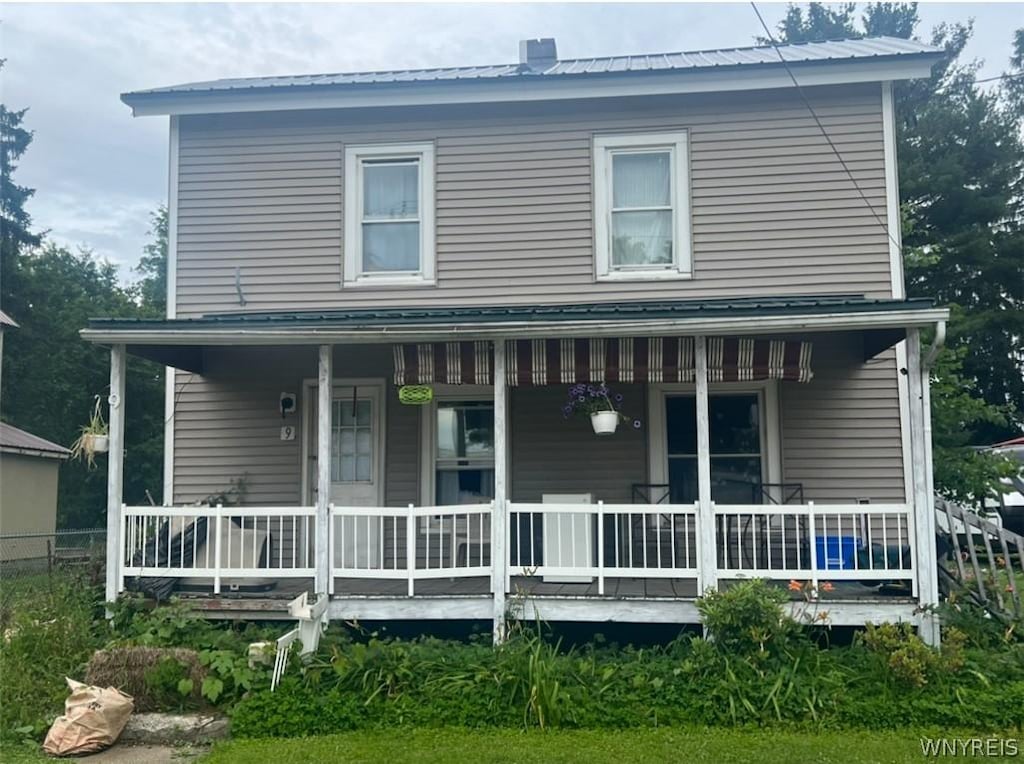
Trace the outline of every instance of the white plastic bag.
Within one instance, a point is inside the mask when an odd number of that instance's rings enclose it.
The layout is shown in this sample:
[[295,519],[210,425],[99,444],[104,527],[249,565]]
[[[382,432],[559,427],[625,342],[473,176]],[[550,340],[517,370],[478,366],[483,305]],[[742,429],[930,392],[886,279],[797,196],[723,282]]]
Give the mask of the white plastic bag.
[[43,744],[43,749],[53,756],[67,756],[95,752],[111,746],[122,732],[134,708],[132,698],[113,687],[103,688],[88,685],[66,678],[71,693],[65,704],[65,714],[54,721]]

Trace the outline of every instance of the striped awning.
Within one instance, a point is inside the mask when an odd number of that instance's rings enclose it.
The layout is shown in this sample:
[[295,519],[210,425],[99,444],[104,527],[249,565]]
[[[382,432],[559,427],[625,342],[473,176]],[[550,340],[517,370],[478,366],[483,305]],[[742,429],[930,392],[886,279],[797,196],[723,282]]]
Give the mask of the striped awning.
[[493,356],[489,340],[394,345],[395,386],[420,384],[464,384],[493,385]]
[[[524,340],[508,340],[506,345],[507,381],[510,386],[530,386],[572,384],[581,382],[656,383],[693,382],[695,378],[695,346],[693,337],[635,337],[631,338],[579,338]],[[711,382],[738,382],[774,379],[807,382],[812,378],[811,361],[812,343],[803,341],[718,337],[709,337],[708,342],[708,375]],[[440,383],[490,385],[493,378],[493,361],[488,342],[452,342],[395,346],[395,385]]]
[[[546,340],[514,340],[508,342],[508,383],[515,386],[569,384],[584,382],[661,383],[694,382],[696,369],[694,339],[690,337],[639,337],[635,338],[552,339]],[[775,379],[807,382],[813,377],[810,366],[812,343],[782,340],[711,337],[708,341],[708,375],[711,382],[749,381]]]

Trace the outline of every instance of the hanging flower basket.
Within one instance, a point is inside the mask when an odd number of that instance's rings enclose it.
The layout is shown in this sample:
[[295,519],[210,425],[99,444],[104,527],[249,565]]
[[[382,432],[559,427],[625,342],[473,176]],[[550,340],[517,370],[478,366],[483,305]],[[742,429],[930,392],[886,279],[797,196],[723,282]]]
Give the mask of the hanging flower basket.
[[80,434],[71,447],[71,455],[73,459],[85,461],[89,469],[95,468],[95,454],[107,453],[109,449],[108,425],[103,419],[101,411],[101,396],[95,396],[95,404],[93,413],[88,424],[82,427]]
[[617,411],[609,410],[593,412],[590,417],[594,432],[599,435],[612,434],[616,431],[620,419],[620,415]]
[[616,431],[620,421],[631,422],[634,428],[639,429],[642,422],[627,417],[619,408],[624,399],[622,395],[613,393],[605,383],[591,384],[580,383],[571,386],[568,391],[569,395],[568,401],[562,406],[563,418],[567,419],[575,414],[589,418],[596,435],[610,435]]
[[109,436],[97,434],[85,433],[82,437],[84,450],[94,453],[107,453],[109,450]]

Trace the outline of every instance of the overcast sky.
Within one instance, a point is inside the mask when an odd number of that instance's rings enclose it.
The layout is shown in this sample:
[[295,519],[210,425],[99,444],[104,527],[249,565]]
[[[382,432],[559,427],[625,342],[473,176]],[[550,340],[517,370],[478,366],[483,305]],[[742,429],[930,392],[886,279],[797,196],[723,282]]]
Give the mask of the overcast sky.
[[[148,238],[149,213],[165,201],[167,188],[167,117],[133,118],[118,94],[130,90],[225,77],[501,63],[517,60],[517,40],[529,37],[556,37],[561,58],[743,46],[762,31],[749,4],[453,4],[129,5],[125,4],[21,5],[6,2],[0,12],[0,56],[8,60],[0,75],[0,98],[10,108],[29,108],[25,123],[36,135],[14,178],[38,191],[28,207],[37,230],[49,230],[51,239],[70,245],[85,245],[119,265],[128,279]],[[1001,73],[1010,53],[1012,30],[1024,24],[1024,3],[921,4],[922,36],[936,23],[975,19],[975,37],[967,53],[984,61],[981,77]],[[772,27],[785,13],[785,4],[758,4]]]

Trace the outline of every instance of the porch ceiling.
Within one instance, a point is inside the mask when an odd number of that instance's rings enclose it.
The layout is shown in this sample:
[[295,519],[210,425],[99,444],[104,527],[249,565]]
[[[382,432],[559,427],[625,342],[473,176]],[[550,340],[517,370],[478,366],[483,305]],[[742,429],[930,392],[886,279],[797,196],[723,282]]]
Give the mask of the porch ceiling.
[[815,297],[619,302],[534,306],[431,308],[395,308],[213,314],[195,318],[158,320],[150,319],[94,318],[81,333],[85,340],[105,344],[125,343],[131,353],[187,369],[201,364],[201,356],[181,350],[200,346],[356,343],[385,343],[508,338],[714,335],[765,334],[859,330],[873,337],[864,346],[870,356],[901,339],[905,328],[930,326],[949,317],[946,309],[936,308],[930,299],[884,300],[832,295]]

